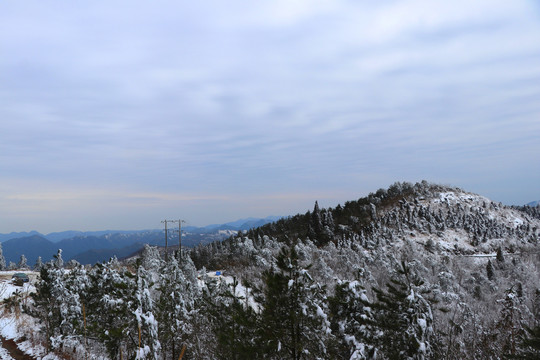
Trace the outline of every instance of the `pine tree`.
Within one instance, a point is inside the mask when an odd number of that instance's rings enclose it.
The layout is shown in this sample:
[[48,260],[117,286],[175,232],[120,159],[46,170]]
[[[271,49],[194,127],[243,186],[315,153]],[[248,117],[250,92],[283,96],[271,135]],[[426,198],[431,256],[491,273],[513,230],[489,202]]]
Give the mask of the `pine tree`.
[[529,360],[536,360],[540,359],[540,325],[531,328],[526,326],[524,328],[526,332],[519,343],[516,356],[514,358],[518,359]]
[[502,263],[504,263],[504,257],[503,252],[501,247],[499,246],[496,253],[496,258],[497,262]]
[[133,274],[124,268],[118,269],[114,263],[110,261],[103,264],[98,264],[88,273],[89,283],[87,290],[81,300],[85,305],[86,309],[87,327],[88,336],[96,339],[104,345],[111,359],[118,359],[122,353],[124,358],[134,357],[138,346],[136,342],[138,335],[138,328],[133,313],[135,302],[136,283]]
[[489,280],[493,280],[494,278],[494,269],[492,264],[490,260],[488,260],[486,267],[487,276]]
[[433,318],[430,304],[422,294],[422,283],[419,279],[415,279],[408,265],[402,262],[394,277],[387,284],[386,291],[373,288],[378,300],[373,305],[375,312],[375,320],[372,324],[380,330],[380,336],[377,341],[381,352],[389,359],[429,359],[432,352]]
[[5,270],[6,268],[6,262],[5,258],[3,254],[3,251],[1,243],[0,244],[0,271]]
[[[157,247],[151,246],[146,243],[141,254],[141,264],[149,273],[153,273],[158,274],[159,270],[162,265],[162,260]],[[152,280],[157,280],[156,278]]]
[[262,302],[261,321],[261,341],[267,354],[272,354],[276,353],[279,358],[300,359],[309,359],[326,356],[327,350],[327,342],[330,331],[330,325],[328,321],[324,289],[314,282],[307,270],[301,267],[298,261],[298,255],[294,247],[289,250],[283,246],[277,258],[277,271],[273,269],[266,271],[263,275],[265,286]]
[[55,338],[60,332],[62,321],[60,310],[62,301],[60,289],[62,282],[63,273],[58,269],[53,268],[49,266],[43,266],[40,272],[40,277],[36,284],[36,291],[32,295],[33,301],[33,305],[29,310],[30,314],[40,319],[42,325],[40,329],[45,336],[47,343],[47,350],[49,351],[56,347]]
[[54,258],[54,264],[56,267],[57,268],[63,268],[64,264],[64,262],[62,256],[62,249],[58,249],[57,254],[53,256]]
[[[176,257],[172,257],[164,266],[161,272],[158,289],[158,298],[155,308],[155,312],[158,323],[158,334],[164,358],[177,359],[179,355],[182,345],[186,344],[193,333],[192,318],[194,315],[194,304],[195,296],[193,283],[188,280],[180,268]],[[181,259],[186,261],[189,259]]]
[[20,260],[18,264],[18,268],[21,269],[28,269],[27,260],[24,254],[22,254],[20,258]]
[[143,266],[139,266],[137,272],[135,296],[135,309],[133,313],[136,319],[142,342],[140,348],[138,349],[136,359],[148,359],[155,360],[159,359],[161,352],[161,345],[158,336],[158,324],[154,315],[154,304],[150,290],[153,285],[151,282],[151,275]]
[[313,211],[311,214],[310,220],[308,226],[308,237],[315,243],[319,245],[325,244],[327,240],[325,235],[323,232],[323,228],[321,212],[317,201],[316,200]]
[[36,264],[34,266],[34,270],[36,271],[40,271],[43,266],[43,264],[41,256],[38,256],[37,261],[36,259]]
[[57,285],[58,287],[57,291],[61,294],[60,315],[62,319],[61,330],[63,337],[69,337],[71,341],[75,338],[82,339],[84,332],[83,305],[83,299],[87,298],[90,281],[85,270],[82,266],[74,268],[69,271],[59,270],[63,275],[62,283]]
[[206,303],[207,305],[206,310],[210,317],[213,325],[213,330],[216,335],[216,352],[214,357],[218,359],[244,359],[261,358],[263,355],[255,334],[258,323],[258,315],[250,305],[246,303],[246,298],[242,295],[238,295],[239,283],[235,277],[230,285],[223,281],[215,286],[209,288],[209,292],[205,294]]
[[333,359],[348,359],[346,360],[374,359],[377,351],[373,344],[375,343],[374,338],[376,330],[373,325],[374,321],[374,315],[365,290],[358,281],[338,281],[333,295],[329,300],[329,304],[331,327],[332,333],[336,335],[335,346],[331,349]]
[[496,328],[498,332],[499,343],[501,346],[502,353],[507,356],[512,356],[516,355],[518,340],[523,334],[523,330],[521,326],[521,314],[517,306],[518,301],[517,296],[513,288],[505,290],[505,297],[502,301],[503,306],[501,310],[499,320],[496,325]]

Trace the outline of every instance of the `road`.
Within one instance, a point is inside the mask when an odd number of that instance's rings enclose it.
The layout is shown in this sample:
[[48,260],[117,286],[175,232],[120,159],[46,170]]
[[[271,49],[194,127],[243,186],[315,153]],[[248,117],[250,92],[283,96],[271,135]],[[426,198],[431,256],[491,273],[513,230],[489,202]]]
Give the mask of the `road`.
[[35,360],[37,359],[24,353],[20,350],[14,340],[10,339],[6,339],[0,336],[1,345],[2,347],[0,353],[0,360]]

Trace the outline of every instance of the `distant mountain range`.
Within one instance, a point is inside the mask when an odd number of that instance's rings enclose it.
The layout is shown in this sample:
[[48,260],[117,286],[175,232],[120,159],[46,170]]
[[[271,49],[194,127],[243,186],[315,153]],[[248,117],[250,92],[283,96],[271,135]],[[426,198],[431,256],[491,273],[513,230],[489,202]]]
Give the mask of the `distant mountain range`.
[[[134,231],[130,230],[118,231],[109,230],[101,231],[70,231],[56,232],[45,235],[36,231],[24,232],[14,232],[7,234],[0,234],[0,242],[2,242],[3,254],[7,263],[11,262],[18,263],[23,253],[31,267],[41,255],[43,263],[49,260],[57,253],[58,249],[62,249],[62,256],[65,261],[73,259],[83,264],[93,264],[97,262],[105,261],[114,256],[121,258],[130,255],[139,250],[146,244],[158,246],[165,246],[164,231],[160,229]],[[249,218],[223,224],[216,224],[200,227],[186,226],[182,228],[182,245],[190,247],[218,240],[222,240],[241,231],[248,230],[278,220],[282,217],[271,216],[266,218]],[[176,241],[177,235],[171,232],[169,236],[169,245],[178,245]]]
[[67,239],[78,237],[93,236],[97,237],[109,234],[130,234],[139,233],[143,231],[159,231],[157,230],[135,230],[131,231],[117,230],[91,231],[85,231],[87,232],[70,230],[69,231],[57,232],[50,233],[45,235],[36,231],[24,232],[14,232],[7,234],[0,234],[0,243],[11,239],[34,236],[39,236],[44,238],[52,242],[58,242],[62,240]]
[[540,204],[540,200],[536,200],[538,201],[534,201],[527,204],[526,205],[534,207],[534,206],[538,206]]

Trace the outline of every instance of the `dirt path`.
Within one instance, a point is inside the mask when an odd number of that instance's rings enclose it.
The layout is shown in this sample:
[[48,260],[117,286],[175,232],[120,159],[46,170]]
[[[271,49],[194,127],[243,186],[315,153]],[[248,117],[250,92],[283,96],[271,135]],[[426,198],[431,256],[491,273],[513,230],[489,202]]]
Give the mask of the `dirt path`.
[[4,339],[6,338],[0,336],[1,343],[2,347],[8,351],[10,356],[14,359],[17,360],[35,360],[37,359],[33,357],[26,354],[20,350],[14,340],[10,339]]

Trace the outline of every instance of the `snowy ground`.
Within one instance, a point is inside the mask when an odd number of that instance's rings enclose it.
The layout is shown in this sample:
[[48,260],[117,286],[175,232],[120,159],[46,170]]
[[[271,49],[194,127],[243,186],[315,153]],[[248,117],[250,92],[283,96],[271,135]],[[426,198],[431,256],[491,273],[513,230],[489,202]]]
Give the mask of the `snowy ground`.
[[[60,360],[57,356],[52,354],[46,355],[44,347],[34,340],[33,334],[37,333],[37,326],[33,318],[18,311],[8,311],[3,303],[0,308],[0,336],[6,339],[12,339],[16,341],[20,350],[29,355],[37,359],[44,360]],[[11,281],[13,274],[22,271],[0,271],[0,301],[2,302],[10,297],[19,293],[22,302],[26,301],[30,301],[29,296],[31,292],[35,291],[34,283],[39,274],[31,271],[25,272],[30,277],[30,282],[23,285],[22,287],[14,285]],[[4,347],[0,347],[0,360],[10,360],[14,359]]]
[[[260,306],[254,299],[253,294],[250,288],[247,288],[240,283],[238,283],[235,289],[235,295],[240,298],[244,299],[250,307],[256,311],[260,311]],[[218,271],[213,271],[211,272],[207,272],[206,274],[208,278],[214,279],[220,282],[224,282],[229,285],[234,283],[234,279],[232,276],[224,276],[222,271],[219,271],[220,275],[218,275]],[[204,285],[202,281],[199,281],[199,285],[202,287]]]
[[485,197],[476,194],[462,193],[458,193],[451,191],[446,192],[442,192],[439,194],[439,198],[426,201],[423,201],[424,204],[436,205],[437,204],[445,204],[454,205],[458,203],[462,204],[466,211],[477,210],[487,213],[489,218],[494,219],[507,225],[515,228],[524,224],[523,214],[516,210],[508,208],[503,211],[489,210],[491,209],[484,208],[484,204],[490,204],[491,200]]

